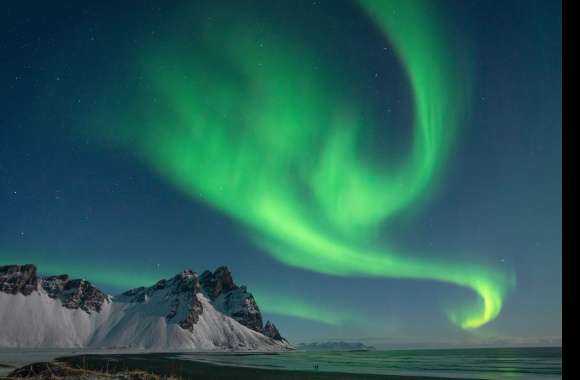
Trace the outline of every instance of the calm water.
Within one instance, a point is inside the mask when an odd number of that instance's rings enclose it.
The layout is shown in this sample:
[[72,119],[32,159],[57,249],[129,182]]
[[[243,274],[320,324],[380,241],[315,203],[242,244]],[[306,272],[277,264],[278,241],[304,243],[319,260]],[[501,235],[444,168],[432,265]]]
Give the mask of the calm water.
[[314,363],[318,364],[320,371],[385,374],[415,375],[488,379],[561,379],[562,357],[561,348],[534,348],[486,349],[412,350],[355,352],[295,352],[275,354],[179,354],[175,357],[184,360],[191,360],[209,362],[224,365],[287,369],[312,370]]

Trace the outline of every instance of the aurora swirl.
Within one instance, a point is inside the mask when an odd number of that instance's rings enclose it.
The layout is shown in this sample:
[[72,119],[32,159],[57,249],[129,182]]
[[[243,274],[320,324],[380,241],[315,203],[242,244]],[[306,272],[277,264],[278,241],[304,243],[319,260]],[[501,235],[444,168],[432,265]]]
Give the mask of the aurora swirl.
[[140,117],[127,116],[110,137],[136,150],[157,172],[182,191],[229,216],[240,223],[249,239],[274,258],[290,266],[337,276],[405,278],[445,282],[472,289],[480,298],[472,307],[447,311],[450,320],[465,329],[477,328],[497,317],[508,291],[516,283],[513,275],[482,265],[435,258],[428,259],[384,247],[372,238],[386,220],[411,208],[434,191],[468,107],[469,83],[446,41],[445,31],[421,1],[380,1],[361,0],[359,4],[396,50],[411,86],[415,108],[412,144],[406,158],[395,168],[364,156],[364,150],[370,143],[365,132],[378,126],[362,114],[363,105],[338,88],[336,79],[315,68],[321,59],[313,52],[301,46],[289,36],[275,35],[263,36],[247,27],[252,22],[232,21],[219,32],[205,33],[196,42],[205,53],[201,56],[167,44],[141,55],[138,66],[150,90],[140,99],[135,99]]

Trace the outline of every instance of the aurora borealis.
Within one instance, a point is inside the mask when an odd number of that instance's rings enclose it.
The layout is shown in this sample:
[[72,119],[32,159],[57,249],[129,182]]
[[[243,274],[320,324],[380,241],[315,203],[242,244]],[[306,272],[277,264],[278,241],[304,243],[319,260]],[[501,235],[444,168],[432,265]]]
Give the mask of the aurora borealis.
[[[361,0],[340,2],[333,8],[328,2],[306,2],[296,7],[250,0],[247,5],[215,1],[154,8],[164,16],[145,10],[143,25],[129,22],[135,29],[131,38],[120,38],[130,14],[120,10],[120,19],[93,51],[79,55],[88,75],[61,93],[78,94],[39,113],[59,126],[35,156],[46,157],[49,143],[75,146],[74,155],[90,157],[77,167],[70,156],[58,166],[88,179],[75,201],[63,215],[87,212],[101,215],[97,222],[76,225],[63,216],[66,226],[36,228],[79,229],[70,236],[23,242],[22,228],[0,242],[1,262],[23,256],[28,262],[46,263],[49,271],[74,272],[116,289],[140,285],[188,266],[201,271],[205,266],[227,264],[235,275],[238,264],[249,289],[255,288],[265,312],[339,327],[363,319],[374,326],[400,312],[391,304],[388,315],[349,309],[331,295],[326,305],[311,298],[308,288],[329,289],[327,283],[373,284],[372,303],[381,303],[381,289],[392,287],[421,302],[430,297],[411,291],[416,285],[441,289],[443,301],[420,310],[427,318],[446,319],[449,331],[473,332],[500,322],[510,304],[519,305],[529,291],[528,266],[524,272],[505,246],[523,255],[534,231],[546,231],[544,251],[558,246],[557,225],[540,228],[541,218],[523,217],[525,205],[534,204],[546,212],[545,220],[557,219],[559,209],[545,205],[546,193],[556,202],[558,171],[529,172],[528,167],[558,168],[558,159],[535,156],[529,161],[509,158],[514,151],[498,142],[517,142],[526,128],[517,113],[527,105],[500,112],[481,102],[489,94],[507,97],[500,66],[495,81],[483,81],[479,28],[458,36],[456,30],[469,24],[464,16],[475,10],[450,2]],[[437,219],[441,240],[434,248],[422,222]],[[554,135],[553,142],[560,131],[537,129],[534,136]],[[501,164],[519,174],[500,177]],[[540,190],[528,185],[538,182],[537,175],[547,176]],[[66,184],[67,174],[61,184],[74,194],[76,180]],[[14,199],[21,191],[12,189],[13,180],[4,182]],[[3,163],[7,178],[19,169]],[[103,195],[102,181],[112,183],[110,194]],[[272,286],[272,273],[279,272],[281,281]],[[518,230],[512,238],[502,235],[512,227]],[[548,253],[540,253],[531,262],[548,259]],[[79,256],[91,255],[87,269]],[[470,215],[463,220],[451,216],[462,212]],[[383,55],[359,54],[370,49]],[[70,42],[78,50],[85,42]],[[107,273],[107,263],[113,263],[115,269]],[[494,51],[491,41],[484,52]],[[498,140],[480,134],[494,133]],[[90,11],[103,17],[98,7]],[[66,112],[69,103],[74,105],[74,111]],[[485,214],[493,208],[497,216]],[[303,277],[306,285],[296,285]]]
[[[464,328],[475,328],[495,318],[500,311],[505,292],[514,282],[508,275],[488,268],[437,260],[421,260],[381,248],[369,248],[373,244],[366,237],[391,215],[408,207],[424,193],[432,191],[433,178],[437,176],[463,112],[467,91],[455,83],[469,82],[451,62],[436,23],[429,21],[421,2],[364,2],[360,3],[391,39],[400,55],[413,88],[415,103],[415,130],[410,156],[398,169],[387,170],[378,163],[361,159],[365,121],[358,116],[361,112],[352,101],[340,98],[325,75],[310,72],[309,54],[291,47],[298,45],[281,39],[256,44],[252,29],[236,26],[209,37],[209,46],[223,46],[228,35],[237,36],[226,51],[215,53],[218,64],[228,62],[228,72],[209,62],[184,58],[175,52],[157,53],[143,59],[146,80],[152,84],[161,106],[148,110],[144,124],[135,122],[122,125],[159,172],[193,197],[197,197],[237,219],[250,229],[249,234],[262,249],[288,265],[340,276],[374,276],[439,280],[470,287],[482,298],[482,304],[461,315],[451,311],[452,319]],[[160,55],[164,60],[148,67]]]

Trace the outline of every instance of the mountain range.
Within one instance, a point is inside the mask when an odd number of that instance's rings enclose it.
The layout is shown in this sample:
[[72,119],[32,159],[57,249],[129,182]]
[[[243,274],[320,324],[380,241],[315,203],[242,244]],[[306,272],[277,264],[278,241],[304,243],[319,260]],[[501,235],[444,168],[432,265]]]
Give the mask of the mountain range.
[[169,279],[162,279],[152,286],[135,288],[116,296],[107,295],[85,279],[72,279],[67,275],[39,276],[35,264],[0,266],[0,347],[37,348],[69,348],[76,347],[118,349],[171,350],[186,350],[209,351],[217,350],[256,351],[278,351],[292,349],[291,345],[283,338],[274,324],[268,321],[264,324],[260,310],[254,298],[245,286],[236,285],[228,268],[223,265],[212,272],[206,270],[200,275],[188,269]]

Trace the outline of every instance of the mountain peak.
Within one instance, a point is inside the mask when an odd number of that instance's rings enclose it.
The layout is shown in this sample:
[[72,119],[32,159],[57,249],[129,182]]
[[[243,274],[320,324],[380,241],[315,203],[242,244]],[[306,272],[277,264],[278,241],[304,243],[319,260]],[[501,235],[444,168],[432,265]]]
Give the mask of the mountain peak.
[[234,282],[231,272],[227,266],[219,266],[213,273],[208,270],[203,272],[200,278],[200,282],[205,294],[213,301],[222,294],[237,288],[237,286]]
[[[237,286],[228,267],[220,266],[212,272],[205,270],[200,277],[194,270],[186,269],[167,279],[162,279],[149,287],[141,287],[129,290],[116,297],[106,295],[85,279],[71,279],[67,274],[38,277],[36,265],[29,264],[0,266],[0,308],[11,310],[12,318],[9,313],[0,314],[0,344],[4,333],[7,342],[37,342],[19,344],[44,345],[46,340],[61,339],[57,345],[85,344],[89,333],[96,342],[106,341],[113,345],[137,342],[144,347],[158,346],[163,347],[218,347],[226,346],[237,349],[289,349],[289,344],[280,335],[276,327],[270,321],[264,327],[259,307],[254,298],[245,286]],[[111,326],[91,330],[97,320],[99,325],[111,322]],[[24,295],[25,300],[17,301],[12,295]],[[54,326],[59,326],[58,334],[51,332]],[[39,297],[30,297],[31,293],[37,293]],[[73,312],[79,308],[86,313]],[[39,327],[30,330],[31,325]],[[17,312],[18,307],[25,308]]]
[[39,281],[36,273],[38,268],[33,264],[26,264],[24,265],[14,265],[0,266],[0,291],[7,293],[14,294],[20,293],[25,295],[29,295],[34,291],[38,289]]
[[213,302],[204,294],[198,274],[189,268],[168,279],[163,279],[149,287],[142,287],[130,290],[117,297],[108,297],[85,279],[72,279],[66,274],[42,277],[37,275],[36,265],[0,265],[0,347],[75,347],[130,348],[168,350],[183,349],[208,350],[244,350],[277,351],[291,348],[286,341],[277,341],[262,333],[261,316],[251,294],[234,283],[231,273],[227,267],[220,267],[205,277],[211,284],[210,289],[216,298]]
[[277,328],[273,323],[268,320],[265,325],[263,329],[263,334],[275,340],[283,342],[286,342],[286,339],[281,336],[278,329]]
[[[184,270],[168,280],[162,279],[150,288],[142,287],[130,290],[120,295],[127,301],[144,303],[158,292],[168,289],[173,298],[170,302],[171,306],[170,310],[166,317],[168,321],[179,320],[179,325],[190,330],[197,321],[197,317],[204,311],[202,305],[197,302],[198,298],[191,296],[201,293],[206,297],[218,311],[230,317],[252,330],[264,334],[264,327],[261,312],[253,296],[244,285],[240,286],[236,285],[231,272],[227,266],[220,266],[213,271],[205,270],[200,276],[190,269]],[[285,342],[274,325],[274,331],[269,327],[270,338]],[[278,335],[279,339],[273,337]]]
[[259,333],[263,333],[263,320],[258,306],[252,294],[248,291],[246,286],[239,286],[235,284],[232,274],[227,266],[220,266],[212,272],[208,270],[204,271],[200,277],[200,282],[203,292],[212,302],[217,309],[223,313],[230,316],[243,325]]
[[0,267],[0,292],[12,294],[21,294],[26,296],[37,290],[42,289],[47,293],[50,298],[59,299],[64,307],[71,309],[81,309],[89,313],[94,311],[99,312],[104,302],[108,301],[108,297],[88,281],[84,279],[69,279],[68,275],[62,275],[42,277],[37,275],[37,267],[33,264],[28,264],[24,265],[9,265]]

